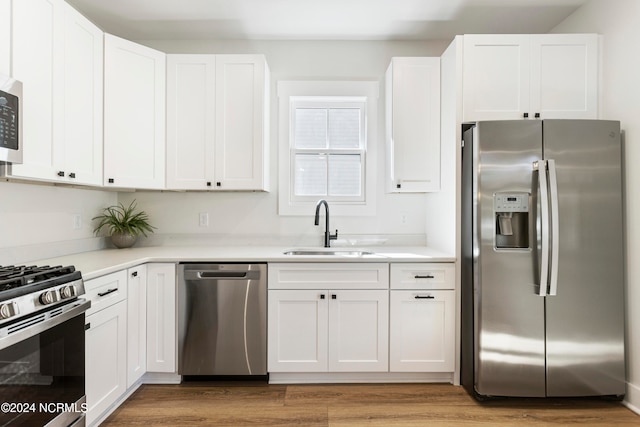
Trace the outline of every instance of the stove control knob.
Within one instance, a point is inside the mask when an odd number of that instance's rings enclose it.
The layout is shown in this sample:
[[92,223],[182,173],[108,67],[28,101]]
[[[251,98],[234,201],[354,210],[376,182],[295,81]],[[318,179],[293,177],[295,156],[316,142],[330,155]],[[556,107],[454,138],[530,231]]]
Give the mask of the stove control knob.
[[40,302],[44,305],[52,304],[60,300],[59,299],[57,292],[54,290],[50,290],[42,293],[39,298]]
[[16,315],[18,312],[17,307],[15,303],[6,303],[8,304],[4,304],[0,305],[0,319],[6,319]]
[[76,296],[76,291],[74,286],[73,285],[70,285],[62,287],[59,290],[61,298],[66,299],[71,298]]

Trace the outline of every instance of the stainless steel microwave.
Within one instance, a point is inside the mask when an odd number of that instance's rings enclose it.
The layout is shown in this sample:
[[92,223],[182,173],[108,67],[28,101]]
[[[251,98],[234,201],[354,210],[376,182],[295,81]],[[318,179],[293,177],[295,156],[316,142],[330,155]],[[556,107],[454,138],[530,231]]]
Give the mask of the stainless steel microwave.
[[15,163],[22,163],[23,159],[22,118],[22,82],[0,73],[0,162]]

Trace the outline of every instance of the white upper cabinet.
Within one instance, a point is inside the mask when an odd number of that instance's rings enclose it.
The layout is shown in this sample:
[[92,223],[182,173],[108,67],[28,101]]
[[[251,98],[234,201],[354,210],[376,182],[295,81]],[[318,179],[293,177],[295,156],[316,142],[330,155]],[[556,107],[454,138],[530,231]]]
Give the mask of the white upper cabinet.
[[531,111],[540,113],[541,118],[555,118],[560,119],[569,118],[592,119],[598,118],[598,36],[594,34],[547,34],[531,36]]
[[167,55],[167,185],[167,189],[200,190],[212,188],[214,180],[215,108],[215,55],[183,55]]
[[11,66],[10,62],[11,56],[11,0],[0,0],[0,73],[7,75],[11,75]]
[[105,33],[104,118],[104,185],[108,187],[148,189],[163,189],[165,185],[165,86],[166,68],[165,53]]
[[167,188],[187,190],[268,190],[268,134],[269,70],[263,55],[167,55]]
[[64,2],[60,0],[25,0],[13,2],[12,19],[12,43],[13,47],[12,62],[12,76],[23,82],[23,164],[11,165],[11,176],[44,180],[57,180],[63,150],[61,146],[63,140],[62,127],[64,105],[62,101],[63,97],[64,85],[58,83],[64,81],[64,51]]
[[13,59],[12,68],[14,77],[23,82],[24,162],[20,165],[12,165],[10,176],[20,178],[89,185],[102,185],[102,118],[103,32],[62,0],[27,0],[13,3]]
[[73,8],[65,4],[64,77],[64,166],[65,182],[102,186],[103,145],[103,32]]
[[464,35],[463,61],[463,121],[516,119],[529,118],[598,118],[597,95],[598,79],[597,34],[546,34],[542,35]]
[[268,190],[269,158],[268,154],[269,126],[269,71],[264,55],[216,55],[216,90],[215,97],[216,121],[215,174],[216,178],[215,187],[224,190]]
[[440,190],[440,58],[414,57],[393,58],[386,73],[386,136],[388,155],[386,186],[389,192],[431,192]]

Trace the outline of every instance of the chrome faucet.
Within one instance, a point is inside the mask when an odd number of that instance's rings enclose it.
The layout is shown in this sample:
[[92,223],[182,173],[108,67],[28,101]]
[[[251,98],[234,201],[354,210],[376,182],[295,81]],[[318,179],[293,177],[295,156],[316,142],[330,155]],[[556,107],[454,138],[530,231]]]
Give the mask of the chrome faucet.
[[337,240],[338,234],[338,230],[336,230],[335,234],[331,234],[329,230],[329,207],[327,202],[323,199],[320,199],[316,205],[315,218],[314,224],[317,226],[319,225],[319,217],[321,204],[325,206],[325,224],[324,243],[324,247],[330,247],[330,240]]

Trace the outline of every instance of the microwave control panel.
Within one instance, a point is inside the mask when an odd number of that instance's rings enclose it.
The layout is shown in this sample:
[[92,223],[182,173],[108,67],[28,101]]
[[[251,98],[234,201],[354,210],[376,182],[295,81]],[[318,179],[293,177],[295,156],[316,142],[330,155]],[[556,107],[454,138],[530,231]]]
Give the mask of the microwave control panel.
[[18,149],[18,122],[19,118],[18,111],[19,111],[18,106],[19,101],[18,97],[0,90],[0,147],[16,150]]

